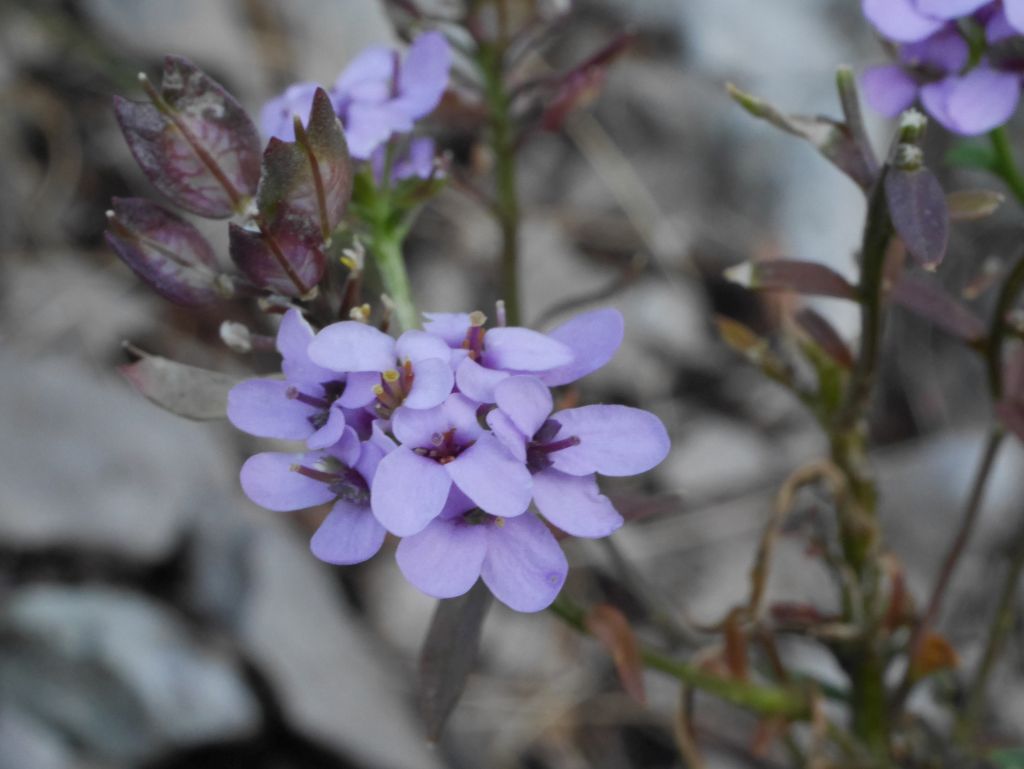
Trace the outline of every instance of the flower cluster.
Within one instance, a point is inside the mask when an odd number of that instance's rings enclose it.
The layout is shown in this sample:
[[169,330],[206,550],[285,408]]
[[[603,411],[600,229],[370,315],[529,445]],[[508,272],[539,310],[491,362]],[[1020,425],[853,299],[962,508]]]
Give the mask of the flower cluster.
[[[416,121],[426,116],[436,108],[448,84],[452,53],[445,38],[440,32],[428,32],[415,39],[403,62],[398,52],[388,47],[378,46],[365,49],[341,73],[328,91],[334,110],[342,122],[351,155],[356,159],[370,161],[379,178],[385,163],[385,146],[392,136],[411,132]],[[284,141],[294,141],[294,118],[304,121],[309,114],[315,92],[320,86],[313,82],[301,82],[292,85],[277,97],[267,102],[261,110],[260,126],[265,138],[275,137]],[[430,138],[421,137],[411,141],[402,156],[395,160],[392,172],[393,178],[428,177],[433,167],[434,145]]]
[[480,577],[500,601],[518,611],[537,611],[549,605],[562,586],[569,566],[549,525],[569,535],[591,538],[607,536],[622,525],[622,518],[598,487],[596,475],[627,476],[643,472],[663,461],[670,443],[661,420],[646,411],[617,405],[593,405],[557,410],[550,388],[571,383],[609,362],[623,338],[622,315],[606,308],[578,316],[547,334],[520,327],[486,327],[482,313],[427,314],[423,330],[408,330],[396,339],[369,325],[354,321],[337,322],[316,332],[295,308],[285,314],[276,337],[284,378],[243,381],[229,393],[228,416],[235,426],[255,436],[305,441],[306,451],[298,453],[267,452],[250,457],[241,470],[242,489],[257,505],[283,512],[334,503],[311,543],[315,556],[335,564],[361,563],[376,554],[388,532],[401,538],[395,556],[409,582],[433,597],[444,598],[465,594]]
[[864,14],[880,33],[897,46],[898,64],[870,68],[863,75],[862,82],[868,102],[881,113],[894,116],[918,100],[933,117],[949,130],[964,135],[977,135],[1001,126],[1013,115],[1020,97],[1022,74],[1020,56],[1014,52],[1024,33],[1024,0],[863,0]]

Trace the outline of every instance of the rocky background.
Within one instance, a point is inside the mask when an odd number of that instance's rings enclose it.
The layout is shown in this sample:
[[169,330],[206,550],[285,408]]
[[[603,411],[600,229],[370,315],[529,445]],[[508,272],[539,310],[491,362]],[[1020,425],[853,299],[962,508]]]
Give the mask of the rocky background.
[[[413,702],[416,654],[434,604],[404,583],[389,556],[344,571],[321,564],[306,549],[316,514],[279,516],[254,507],[238,491],[237,467],[259,444],[225,425],[188,423],[148,405],[117,376],[124,341],[196,365],[243,373],[251,366],[219,344],[216,319],[181,312],[146,290],[103,244],[104,211],[111,196],[154,194],[132,162],[108,108],[112,93],[136,94],[135,72],[155,72],[163,52],[184,53],[228,86],[252,110],[293,78],[327,81],[364,45],[391,38],[375,0],[36,0],[1,0],[0,22],[0,769],[226,769],[601,768],[680,767],[671,732],[677,691],[652,675],[647,709],[622,694],[605,653],[562,628],[555,618],[494,611],[487,621],[481,663],[443,741],[428,747]],[[825,451],[822,438],[796,402],[727,350],[713,333],[712,315],[722,312],[768,330],[779,310],[720,279],[725,266],[772,253],[824,261],[852,276],[863,206],[858,190],[807,147],[747,118],[722,93],[727,80],[796,111],[836,113],[831,72],[841,62],[861,67],[883,56],[853,0],[581,0],[564,61],[574,61],[628,25],[638,32],[637,45],[615,67],[600,102],[564,136],[543,136],[523,157],[525,315],[540,326],[600,302],[619,307],[627,319],[627,341],[614,362],[583,385],[586,398],[640,405],[658,412],[673,433],[674,453],[649,477],[616,492],[662,495],[659,510],[612,538],[682,626],[709,621],[743,595],[750,558],[774,488],[793,468]],[[988,414],[979,362],[925,324],[897,312],[874,422],[885,526],[919,596],[929,584],[974,470]],[[472,309],[491,296],[498,233],[474,203],[449,189],[422,216],[410,249],[417,299],[425,309]],[[1021,522],[1021,450],[1005,452],[976,539],[947,609],[943,627],[971,663],[1000,578],[1004,543]],[[958,227],[942,279],[962,285],[991,253],[1006,256],[1019,238],[1019,212],[1010,207],[994,221]],[[777,755],[745,760],[752,723],[701,699],[700,732],[713,766],[777,766]],[[834,599],[796,539],[781,543],[772,594],[827,605]],[[997,727],[1010,739],[1024,737],[1024,663],[1018,642],[999,676]],[[598,543],[573,542],[569,589],[611,578],[617,554]],[[808,648],[786,647],[795,664],[826,678],[840,675]],[[826,302],[819,307],[848,335],[856,330],[852,308]],[[946,175],[951,189],[978,181]]]

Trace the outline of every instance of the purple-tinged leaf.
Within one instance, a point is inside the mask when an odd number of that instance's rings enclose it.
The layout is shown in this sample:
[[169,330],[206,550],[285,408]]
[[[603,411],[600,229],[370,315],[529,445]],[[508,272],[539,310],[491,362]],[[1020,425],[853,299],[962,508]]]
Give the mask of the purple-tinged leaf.
[[137,275],[168,300],[182,305],[197,306],[212,303],[223,298],[225,289],[218,288],[218,271],[213,248],[194,226],[161,206],[141,198],[113,198],[113,209],[107,212],[108,226],[105,235],[107,242],[115,252]]
[[231,223],[229,228],[230,254],[232,259],[242,273],[258,287],[287,296],[304,296],[318,283],[324,272],[326,261],[323,244],[318,235],[311,239],[293,231],[283,230],[276,235],[252,231]]
[[1005,200],[1005,195],[996,191],[980,189],[962,190],[949,193],[946,198],[950,221],[974,221],[986,218],[995,213]]
[[449,716],[460,698],[476,660],[483,623],[491,603],[491,593],[483,583],[479,581],[464,596],[440,601],[434,615],[421,651],[419,702],[426,725],[428,740],[437,741]]
[[621,33],[593,55],[558,78],[556,90],[546,105],[541,118],[541,124],[545,131],[556,132],[560,130],[568,116],[575,110],[585,106],[596,99],[602,88],[610,67],[627,49],[634,39],[632,33]]
[[986,331],[985,324],[934,280],[922,275],[904,273],[891,288],[889,296],[892,301],[931,322],[948,333],[970,343],[976,342],[984,338]]
[[225,218],[244,211],[247,202],[256,192],[260,171],[260,142],[256,127],[237,101],[219,84],[186,59],[169,55],[165,60],[160,93],[144,76],[140,77],[151,103],[134,102],[114,96],[114,108],[117,119],[136,161],[153,184],[179,206],[198,215],[211,218]]
[[949,216],[945,194],[938,180],[929,169],[922,167],[912,170],[905,170],[894,167],[885,176],[885,189],[890,215],[894,228],[905,244],[909,254],[920,263],[928,267],[933,267],[941,262],[947,249],[949,233]]
[[725,273],[726,277],[736,283],[753,290],[782,290],[793,291],[803,294],[824,296],[845,299],[856,299],[856,290],[839,274],[830,268],[820,263],[795,260],[772,259],[754,262],[745,262],[728,269]]
[[803,308],[795,315],[795,321],[799,328],[826,354],[836,363],[846,369],[852,369],[854,362],[854,358],[848,346],[832,325],[818,313],[809,308]]
[[260,217],[265,229],[276,236],[289,233],[307,240],[327,241],[344,214],[352,193],[353,176],[349,154],[343,131],[329,98],[324,89],[317,89],[306,129],[296,126],[296,142],[288,142],[272,139],[263,155],[263,171],[257,198]]
[[826,158],[862,188],[866,190],[873,184],[876,174],[853,133],[846,124],[825,117],[792,115],[786,114],[769,104],[729,84],[727,90],[730,96],[751,115],[764,120],[784,131],[809,142]]
[[587,630],[602,644],[612,657],[621,684],[628,695],[641,706],[647,704],[644,680],[644,664],[639,643],[628,620],[620,610],[610,604],[598,604],[589,611],[584,620]]
[[151,355],[126,344],[130,352],[141,357],[136,362],[119,367],[120,373],[125,376],[134,387],[150,401],[170,412],[190,419],[202,421],[222,419],[226,418],[227,393],[242,380],[233,376],[180,363],[158,356]]

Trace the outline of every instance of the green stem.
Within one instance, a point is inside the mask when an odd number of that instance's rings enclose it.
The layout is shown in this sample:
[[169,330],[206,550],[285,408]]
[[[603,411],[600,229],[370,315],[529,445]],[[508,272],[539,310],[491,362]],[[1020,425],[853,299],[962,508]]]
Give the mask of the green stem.
[[1014,159],[1012,149],[1005,125],[991,131],[989,135],[995,155],[995,162],[992,171],[1001,178],[1019,202],[1024,205],[1024,178],[1019,171]]
[[[675,660],[648,648],[641,648],[641,655],[645,666],[671,676],[690,687],[704,691],[732,704],[762,715],[777,716],[789,719],[807,719],[810,714],[810,702],[806,692],[802,690],[755,684],[746,681],[724,678],[684,662]],[[562,594],[550,607],[554,613],[579,632],[589,634],[586,622],[586,611]]]
[[402,250],[403,239],[400,233],[386,229],[375,230],[372,237],[371,248],[385,291],[393,302],[398,323],[403,331],[419,327],[419,317],[412,298],[410,284]]
[[504,60],[503,49],[497,46],[486,46],[479,50],[479,65],[483,76],[485,100],[488,108],[491,147],[495,164],[496,198],[494,212],[500,229],[502,242],[501,257],[502,292],[505,303],[507,320],[510,325],[518,325],[520,320],[519,277],[518,273],[520,213],[517,184],[516,149],[509,97],[504,83]]

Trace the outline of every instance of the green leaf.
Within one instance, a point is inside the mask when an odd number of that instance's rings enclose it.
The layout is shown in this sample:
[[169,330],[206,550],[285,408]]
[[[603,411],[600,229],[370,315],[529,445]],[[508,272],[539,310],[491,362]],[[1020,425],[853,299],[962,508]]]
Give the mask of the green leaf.
[[962,141],[953,146],[946,154],[945,161],[948,165],[961,168],[970,168],[987,171],[994,171],[998,165],[994,151],[989,146],[972,142]]
[[988,760],[992,762],[998,769],[1024,769],[1024,748],[1013,748],[993,751],[988,754]]

